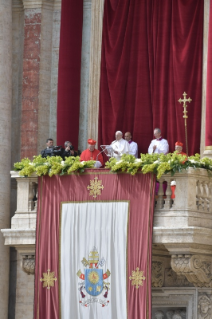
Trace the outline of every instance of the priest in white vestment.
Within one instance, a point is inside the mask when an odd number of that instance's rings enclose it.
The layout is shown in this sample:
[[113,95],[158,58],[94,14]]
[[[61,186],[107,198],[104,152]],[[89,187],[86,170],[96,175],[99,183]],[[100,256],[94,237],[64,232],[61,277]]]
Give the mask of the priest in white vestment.
[[168,141],[166,139],[162,138],[161,134],[161,130],[159,128],[155,128],[154,131],[154,133],[155,139],[151,141],[151,142],[149,146],[148,151],[149,154],[156,153],[160,153],[167,154],[169,152],[169,148]]
[[132,141],[132,136],[130,132],[126,132],[125,135],[125,140],[129,143],[130,149],[130,150],[129,154],[135,156],[137,159],[138,157],[138,146],[136,142]]
[[119,160],[120,160],[122,155],[125,154],[129,154],[130,150],[130,147],[128,142],[122,138],[123,135],[121,131],[117,131],[115,134],[115,136],[116,140],[111,143],[111,147],[113,148],[113,157],[114,157]]

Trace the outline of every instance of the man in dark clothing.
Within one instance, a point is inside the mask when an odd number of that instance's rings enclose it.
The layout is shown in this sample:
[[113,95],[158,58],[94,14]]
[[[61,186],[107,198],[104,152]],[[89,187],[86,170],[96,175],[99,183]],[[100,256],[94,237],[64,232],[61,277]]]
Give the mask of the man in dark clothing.
[[62,156],[65,160],[65,157],[73,156],[75,157],[80,155],[80,151],[79,150],[77,151],[74,150],[74,147],[70,141],[66,141],[64,144],[65,148],[63,149],[62,150]]

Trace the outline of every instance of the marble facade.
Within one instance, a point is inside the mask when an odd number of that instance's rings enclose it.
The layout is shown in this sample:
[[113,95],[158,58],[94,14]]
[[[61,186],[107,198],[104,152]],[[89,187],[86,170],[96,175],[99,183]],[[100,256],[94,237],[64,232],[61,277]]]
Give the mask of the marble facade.
[[[31,156],[25,146],[28,131],[33,132],[33,152],[37,152],[45,146],[45,137],[52,137],[56,142],[57,108],[57,80],[59,49],[61,0],[0,0],[0,69],[2,82],[0,88],[1,101],[0,105],[1,113],[0,135],[5,138],[1,141],[4,151],[0,158],[1,167],[0,178],[1,187],[0,196],[0,226],[2,230],[0,238],[0,276],[1,286],[0,293],[1,319],[33,319],[34,268],[35,238],[37,177],[22,178],[12,171],[10,180],[9,171],[14,162],[21,158],[20,147],[25,156]],[[194,319],[211,318],[212,296],[212,204],[211,200],[212,184],[205,171],[191,170],[184,174],[176,174],[173,178],[167,174],[162,177],[155,209],[153,240],[152,285],[152,303],[153,309],[152,318],[177,319]],[[85,148],[87,137],[98,138],[98,114],[102,24],[104,0],[84,0],[81,83],[79,149]],[[204,154],[205,91],[207,60],[208,13],[210,0],[204,0],[205,9],[204,30],[202,118],[201,143],[201,154]],[[34,42],[39,45],[35,48],[37,64],[28,69],[27,45],[31,45],[25,37],[26,26],[36,27]],[[27,74],[37,81],[37,87],[30,87],[37,98],[37,104],[33,106],[28,103],[33,96],[25,90],[29,85]],[[172,180],[176,180],[176,199],[172,203],[169,185]],[[33,114],[30,126],[25,127],[22,111],[25,104],[25,114]],[[168,181],[167,197],[164,202],[162,195],[162,180]],[[9,276],[9,256],[10,258],[10,279]],[[36,23],[34,17],[39,17]],[[10,156],[11,146],[13,151]],[[11,227],[9,221],[11,215]]]

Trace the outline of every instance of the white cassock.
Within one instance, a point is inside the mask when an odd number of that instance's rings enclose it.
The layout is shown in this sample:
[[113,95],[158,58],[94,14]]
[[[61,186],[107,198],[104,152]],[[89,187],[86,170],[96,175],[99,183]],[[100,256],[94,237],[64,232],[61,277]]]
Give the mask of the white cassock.
[[119,160],[123,154],[129,154],[130,150],[130,147],[128,142],[122,138],[118,142],[117,140],[112,142],[111,145],[111,146],[113,149],[113,150],[118,152],[118,154],[114,153],[113,152],[113,157],[117,158]]
[[132,155],[134,155],[137,159],[138,157],[138,146],[136,142],[131,141],[131,143],[129,143],[130,149],[130,150],[129,154]]
[[166,139],[160,139],[162,140],[158,139],[159,140],[155,139],[153,140],[152,140],[148,149],[148,153],[151,154],[153,153],[153,146],[156,145],[156,149],[155,149],[154,153],[160,153],[167,154],[169,151],[169,147],[168,143]]

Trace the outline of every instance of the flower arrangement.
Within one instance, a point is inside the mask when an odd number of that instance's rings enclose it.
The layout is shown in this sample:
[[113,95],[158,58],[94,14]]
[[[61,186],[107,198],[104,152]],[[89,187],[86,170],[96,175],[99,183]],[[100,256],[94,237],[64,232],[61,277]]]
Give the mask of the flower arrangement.
[[[210,173],[212,170],[212,160],[206,157],[201,159],[199,154],[195,154],[195,156],[186,157],[188,156],[178,154],[175,152],[166,155],[162,154],[140,154],[140,158],[138,159],[131,155],[123,155],[120,160],[113,158],[106,162],[105,167],[110,169],[113,172],[125,172],[134,175],[139,171],[145,174],[150,172],[156,174],[158,180],[164,174],[170,172],[173,176],[176,172],[180,172],[190,167],[197,168],[204,168]],[[80,157],[68,157],[64,160],[59,156],[43,158],[40,156],[34,156],[33,162],[26,158],[22,159],[21,162],[14,163],[14,170],[19,171],[19,176],[29,176],[35,172],[38,176],[47,175],[51,176],[56,175],[65,175],[75,173],[83,173],[86,168],[94,168],[95,161],[87,161],[80,162]]]
[[67,157],[64,162],[60,156],[57,156],[44,158],[40,155],[34,157],[32,162],[27,158],[22,159],[21,162],[14,163],[14,170],[19,171],[19,175],[25,177],[29,176],[33,173],[35,173],[39,176],[45,175],[49,175],[50,177],[54,175],[62,175],[74,173],[82,173],[87,168],[93,168],[95,161],[89,161],[85,162],[85,161],[81,162],[79,157]]
[[115,158],[111,158],[106,164],[106,168],[110,168],[111,171],[116,172],[120,171],[129,173],[134,176],[139,170],[144,174],[151,172],[157,175],[157,179],[160,179],[161,176],[169,172],[173,175],[177,172],[180,172],[185,169],[189,167],[198,168],[203,168],[208,170],[208,172],[212,171],[212,160],[206,157],[201,159],[199,153],[194,156],[187,157],[186,155],[177,154],[177,152],[173,152],[175,153],[170,153],[166,155],[162,154],[140,154],[140,158],[138,159],[131,155],[123,155],[118,162]]

